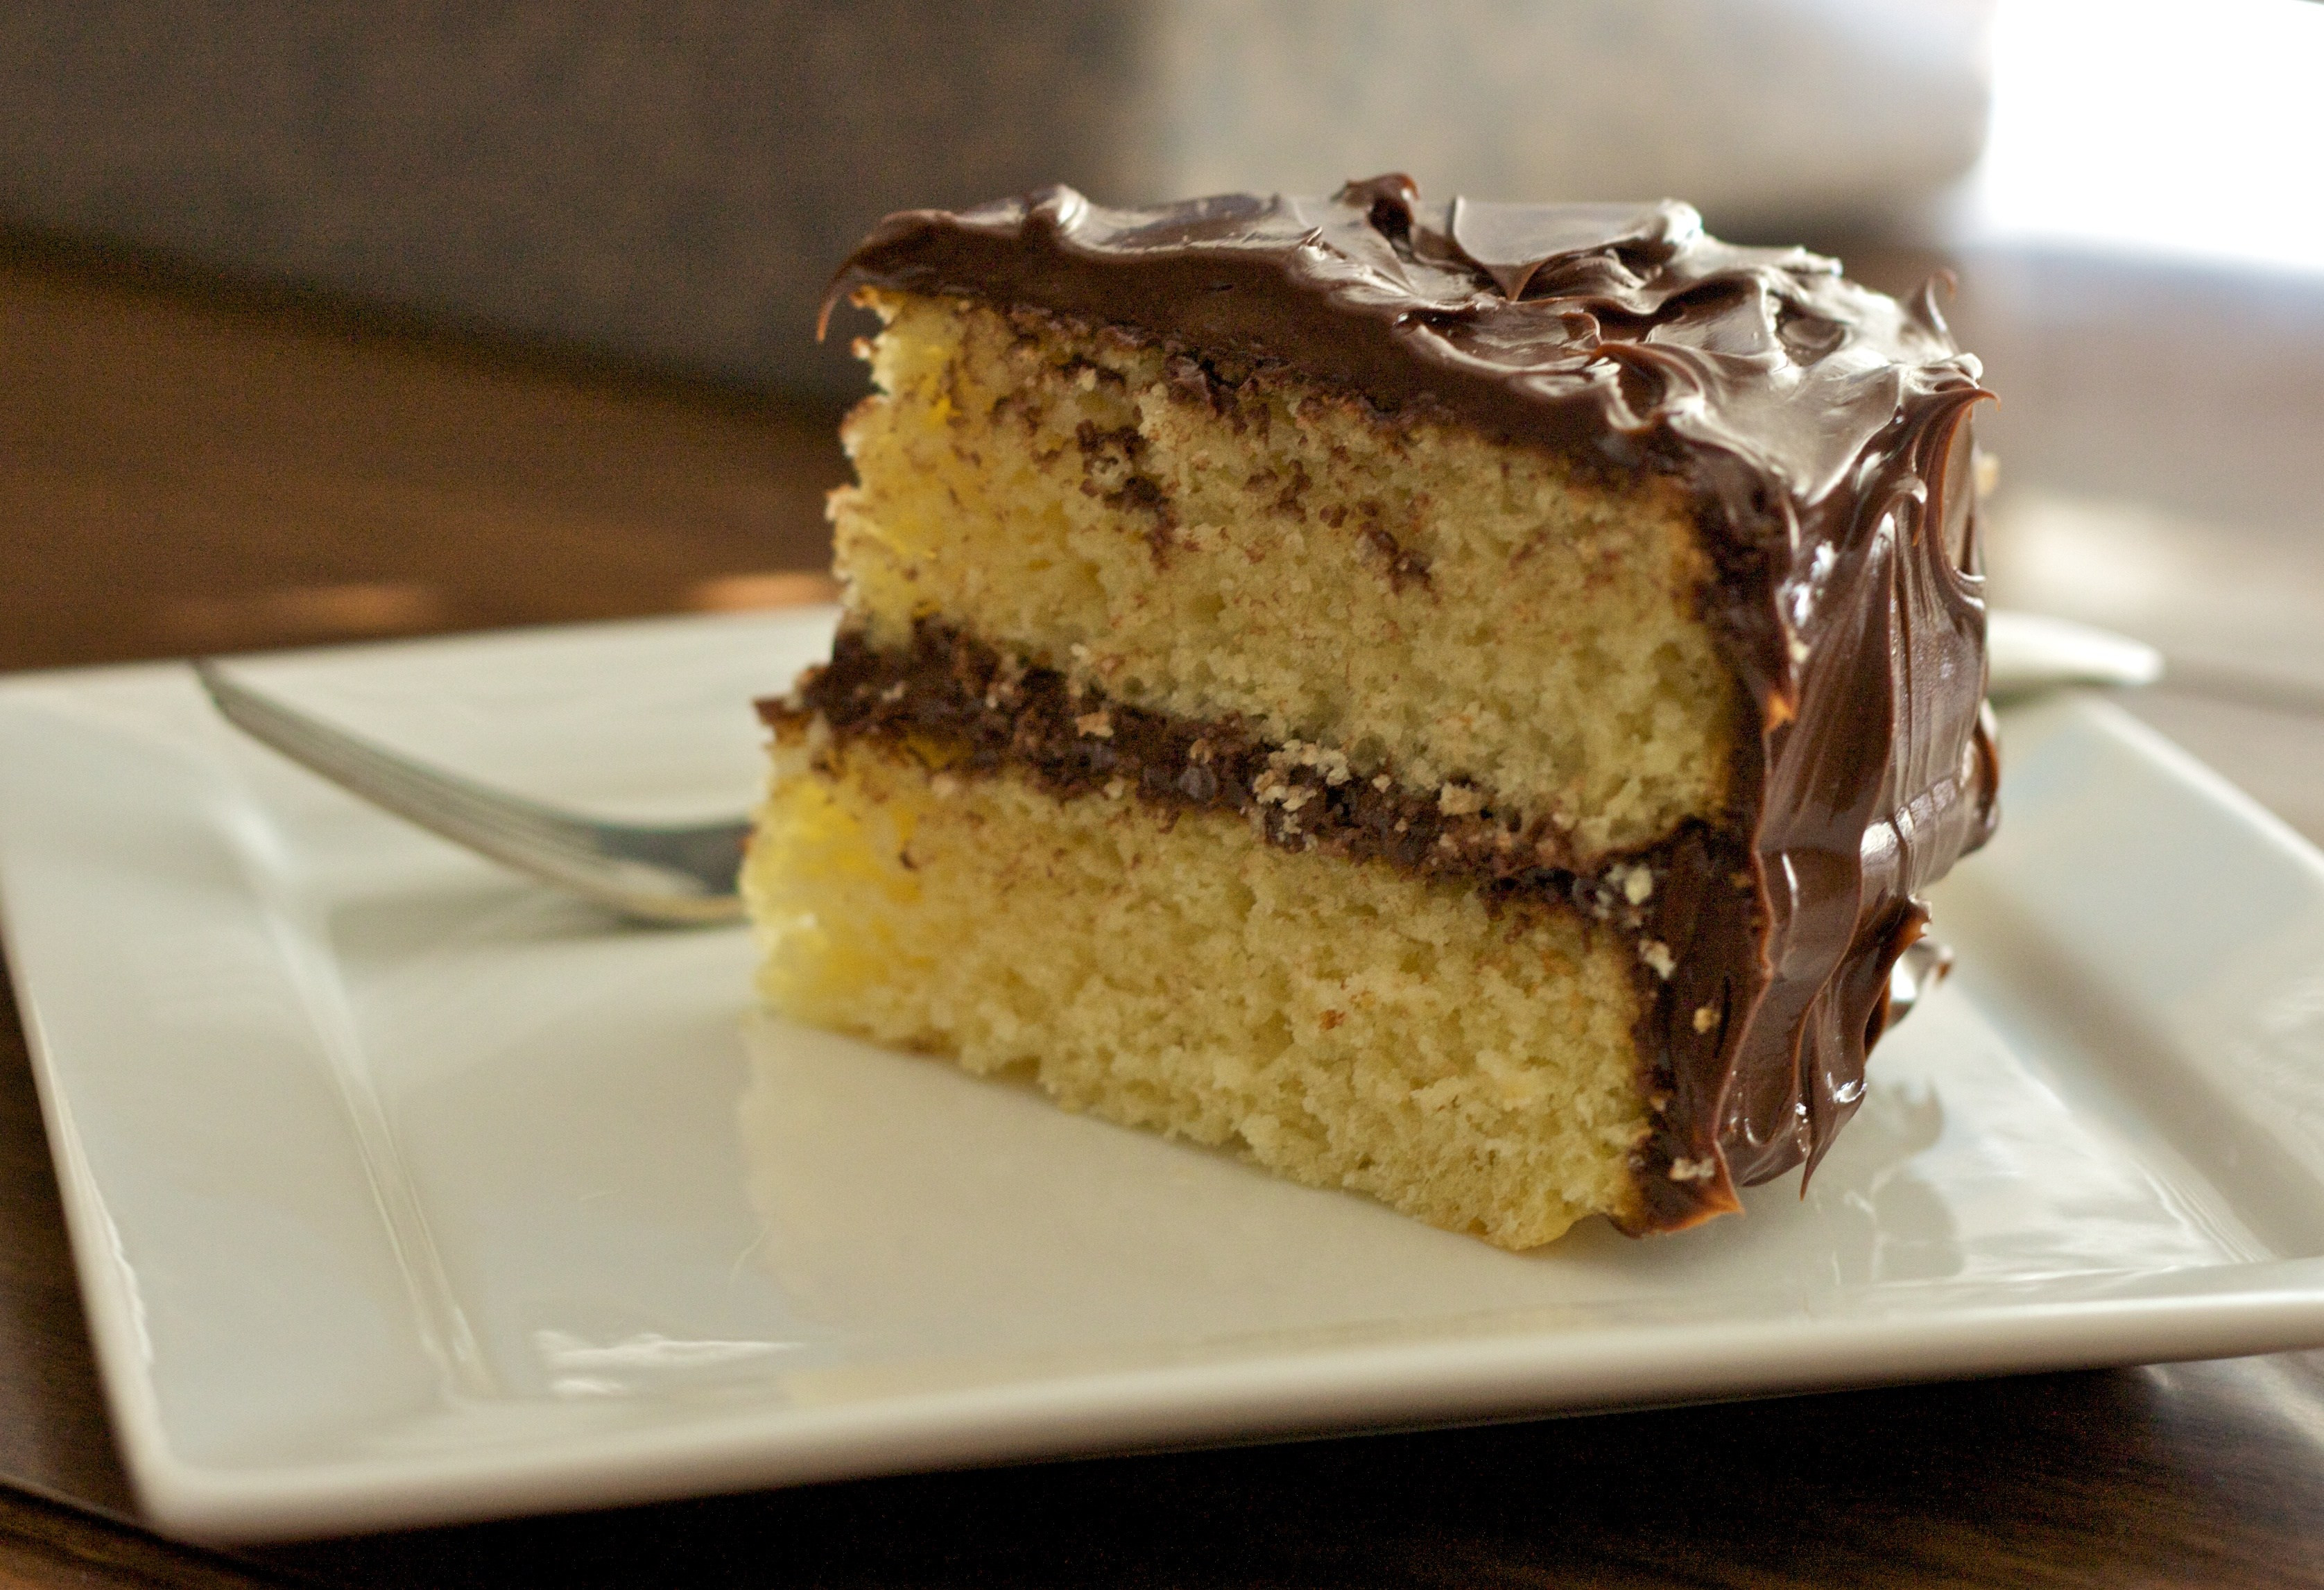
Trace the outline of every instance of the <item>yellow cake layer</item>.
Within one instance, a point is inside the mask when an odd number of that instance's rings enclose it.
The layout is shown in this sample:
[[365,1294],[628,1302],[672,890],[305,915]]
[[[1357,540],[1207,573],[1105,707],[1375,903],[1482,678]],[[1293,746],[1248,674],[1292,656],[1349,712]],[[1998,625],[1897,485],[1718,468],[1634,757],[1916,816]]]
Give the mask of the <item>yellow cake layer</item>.
[[779,736],[776,776],[742,881],[767,951],[761,988],[774,1007],[799,1020],[950,1057],[979,1074],[1022,1071],[1069,1108],[1240,1151],[1268,1168],[1314,1186],[1358,1190],[1431,1223],[1517,1249],[1552,1240],[1580,1217],[1633,1207],[1626,1155],[1647,1131],[1633,1062],[1634,954],[1620,937],[1560,909],[1489,910],[1471,888],[1267,845],[1240,817],[1182,812],[1173,823],[1132,797],[1056,799],[1017,775],[964,777],[936,770],[943,747],[831,740],[819,725]]
[[1711,574],[1683,491],[1657,475],[1620,486],[1594,484],[1547,453],[1497,444],[1456,425],[1388,426],[1360,402],[1277,373],[1235,388],[1223,413],[1171,373],[1163,352],[1117,335],[1066,335],[1050,323],[977,305],[889,293],[875,296],[889,325],[872,353],[880,393],[857,409],[844,432],[862,483],[834,495],[838,564],[852,610],[881,645],[901,645],[913,618],[928,615],[1102,686],[1112,698],[1197,720],[1240,712],[1273,740],[1324,744],[1418,792],[1466,783],[1499,811],[1548,819],[1568,835],[1578,864],[1660,839],[1686,816],[1717,817],[1726,804],[1737,692],[1697,606]]

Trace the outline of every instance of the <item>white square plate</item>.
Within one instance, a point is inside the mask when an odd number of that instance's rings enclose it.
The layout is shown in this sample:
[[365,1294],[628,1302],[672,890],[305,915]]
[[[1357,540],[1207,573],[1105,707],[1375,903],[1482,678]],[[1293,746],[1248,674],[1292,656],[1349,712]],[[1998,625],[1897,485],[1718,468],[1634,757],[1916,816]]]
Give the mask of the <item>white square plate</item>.
[[[1639,1244],[1595,1224],[1527,1256],[1419,1227],[1359,1198],[1289,1187],[1228,1158],[1064,1114],[1028,1093],[753,1015],[746,932],[626,929],[379,815],[234,735],[174,665],[21,677],[0,685],[0,903],[115,1426],[142,1501],[161,1528],[215,1539],[346,1530],[1006,1458],[2289,1347],[2324,1340],[2324,859],[2216,778],[2102,703],[2061,699],[2009,722],[2003,837],[1944,886],[1935,909],[1961,970],[1878,1050],[1867,1103],[1803,1197],[1796,1176],[1746,1193],[1747,1217]],[[745,805],[759,776],[751,702],[824,648],[830,616],[816,613],[545,630],[252,660],[249,677],[386,741],[539,795],[631,813],[710,815]]]

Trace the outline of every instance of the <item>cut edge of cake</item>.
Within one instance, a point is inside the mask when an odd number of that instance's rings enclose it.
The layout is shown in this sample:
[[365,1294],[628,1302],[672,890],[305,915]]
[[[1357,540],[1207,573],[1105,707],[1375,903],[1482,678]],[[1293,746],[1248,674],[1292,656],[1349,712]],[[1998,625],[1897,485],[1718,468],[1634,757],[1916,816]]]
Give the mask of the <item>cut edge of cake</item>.
[[[1517,435],[1453,373],[1397,392],[1285,356],[1259,334],[1204,338],[1171,326],[1092,312],[1092,238],[1177,224],[1197,264],[1217,205],[1256,204],[1278,225],[1276,296],[1309,314],[1314,201],[1204,201],[1163,212],[1102,212],[1056,191],[981,213],[891,216],[841,276],[886,324],[866,353],[880,387],[844,430],[861,480],[833,499],[846,615],[833,661],[766,712],[778,768],[745,874],[770,1005],[798,1018],[1035,1080],[1069,1107],[1233,1149],[1296,1181],[1361,1191],[1436,1225],[1528,1247],[1598,1212],[1631,1232],[1675,1229],[1738,1207],[1734,1186],[1818,1154],[1861,1089],[1845,1071],[1886,1025],[1887,969],[1925,919],[1913,889],[1991,826],[1990,737],[1954,702],[1882,678],[1888,745],[1868,773],[1868,691],[1816,654],[1892,652],[1897,621],[1933,613],[1983,675],[1962,414],[1978,390],[1933,317],[1882,325],[1938,374],[1862,439],[1867,489],[1915,488],[1922,522],[1888,502],[1885,527],[1809,516],[1684,434],[1628,360],[1600,343],[1559,368],[1596,426],[1536,400]],[[1518,285],[1458,252],[1460,200],[1440,237],[1415,221],[1412,193],[1371,183],[1343,190],[1333,224],[1355,266],[1322,290],[1362,341],[1382,238],[1413,300],[1464,270],[1478,300],[1591,259],[1641,276],[1619,236],[1546,253]],[[1847,929],[1794,832],[1771,849],[1770,795],[1799,805],[1822,753],[1868,810],[1837,825],[1903,839],[1885,859],[1860,839]],[[1732,251],[1674,226],[1679,244],[1758,288],[1832,274],[1798,251]],[[1780,348],[1821,336],[1787,298],[1753,323]],[[1784,1069],[1752,1057],[1771,1010],[1788,1026]],[[1813,979],[1784,976],[1800,940],[1828,963]],[[948,257],[963,235],[1005,268]],[[1242,257],[1213,290],[1251,290]]]

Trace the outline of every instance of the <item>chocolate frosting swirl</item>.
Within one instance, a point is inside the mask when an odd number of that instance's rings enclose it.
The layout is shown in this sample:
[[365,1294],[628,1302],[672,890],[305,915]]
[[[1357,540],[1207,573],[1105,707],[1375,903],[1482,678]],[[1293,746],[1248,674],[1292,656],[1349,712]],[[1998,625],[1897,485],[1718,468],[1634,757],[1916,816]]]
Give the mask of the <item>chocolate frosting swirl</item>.
[[1736,247],[1708,236],[1687,205],[1425,205],[1407,177],[1351,183],[1330,199],[1235,194],[1149,209],[1105,209],[1062,186],[962,213],[908,211],[883,221],[839,271],[825,309],[860,284],[1029,308],[1120,326],[1204,357],[1277,363],[1361,393],[1387,417],[1458,419],[1512,443],[1545,447],[1601,476],[1646,470],[1677,475],[1693,490],[1701,538],[1720,574],[1702,602],[1743,689],[1733,809],[1716,832],[1674,838],[1645,933],[1670,950],[1669,975],[1641,968],[1640,1042],[1657,1124],[1634,1163],[1644,1203],[1633,1228],[1674,1228],[1738,1206],[1733,1190],[1819,1158],[1861,1098],[1866,1052],[1886,1025],[1891,968],[1928,920],[1916,894],[1992,832],[1997,773],[1985,694],[1985,631],[1969,410],[1985,397],[1978,362],[1955,346],[1929,288],[1905,305],[1842,280],[1837,262],[1803,251]]

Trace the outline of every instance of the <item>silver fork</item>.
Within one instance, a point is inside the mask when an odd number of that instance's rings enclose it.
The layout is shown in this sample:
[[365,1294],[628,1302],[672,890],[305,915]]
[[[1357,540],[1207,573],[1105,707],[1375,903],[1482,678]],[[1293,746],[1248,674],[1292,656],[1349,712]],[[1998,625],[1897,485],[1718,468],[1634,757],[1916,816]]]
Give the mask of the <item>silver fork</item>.
[[446,839],[610,907],[628,919],[661,925],[730,922],[742,914],[736,878],[751,824],[742,818],[680,826],[606,822],[524,799],[408,758],[309,716],[235,681],[206,658],[191,666],[218,712],[252,737],[346,790]]

